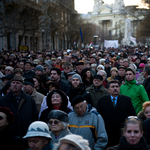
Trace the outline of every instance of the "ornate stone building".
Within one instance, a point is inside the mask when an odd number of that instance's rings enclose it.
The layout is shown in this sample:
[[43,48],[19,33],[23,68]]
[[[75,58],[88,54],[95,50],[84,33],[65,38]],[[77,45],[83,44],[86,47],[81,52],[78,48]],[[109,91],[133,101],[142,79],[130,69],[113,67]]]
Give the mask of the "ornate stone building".
[[[109,4],[111,5],[106,4],[101,0],[94,0],[94,3],[93,12],[89,12],[88,14],[82,15],[82,19],[83,18],[85,22],[92,23],[93,23],[101,27],[101,31],[99,35],[98,36],[100,41],[98,42],[103,43],[104,40],[118,40],[120,44],[125,44],[123,45],[130,44],[129,37],[129,35],[131,35],[134,37],[136,36],[136,30],[138,23],[138,21],[124,11],[125,6],[123,0],[115,0],[114,4]],[[125,30],[126,18],[131,21],[131,26],[126,30]],[[124,38],[125,38],[125,31],[128,32],[128,33],[131,32],[127,36],[128,39],[121,40]],[[128,7],[130,7],[129,5]]]

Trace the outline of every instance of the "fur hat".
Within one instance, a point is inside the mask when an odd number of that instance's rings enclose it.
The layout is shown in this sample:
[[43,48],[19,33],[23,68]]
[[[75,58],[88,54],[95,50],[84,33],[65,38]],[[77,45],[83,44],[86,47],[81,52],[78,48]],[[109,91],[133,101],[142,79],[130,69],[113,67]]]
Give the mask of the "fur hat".
[[30,86],[34,87],[34,82],[33,78],[25,78],[24,80],[24,84],[28,85],[32,85]]
[[80,75],[76,73],[76,74],[73,75],[71,79],[71,83],[72,81],[73,78],[78,78],[79,79],[81,83],[83,83]]
[[35,71],[38,70],[42,72],[44,71],[44,70],[43,66],[39,65],[37,67],[36,65]]
[[67,114],[68,113],[63,112],[65,111],[57,110],[53,110],[49,112],[48,117],[49,121],[51,119],[57,119],[61,121],[69,123],[67,122],[69,122],[69,118]]
[[82,95],[78,95],[74,97],[71,102],[71,105],[74,106],[79,103],[84,101],[85,99]]

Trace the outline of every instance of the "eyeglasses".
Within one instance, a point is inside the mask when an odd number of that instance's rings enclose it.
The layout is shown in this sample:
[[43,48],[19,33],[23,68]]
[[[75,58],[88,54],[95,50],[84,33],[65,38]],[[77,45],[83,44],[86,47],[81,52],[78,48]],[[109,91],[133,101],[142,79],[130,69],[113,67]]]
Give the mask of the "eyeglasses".
[[61,122],[56,120],[54,121],[50,121],[49,123],[50,125],[55,124],[56,125],[60,123]]
[[0,116],[0,120],[3,120],[5,118],[2,116]]
[[80,109],[83,109],[85,106],[85,104],[83,104],[78,107],[73,108],[77,111]]
[[69,69],[69,67],[64,67],[64,69]]

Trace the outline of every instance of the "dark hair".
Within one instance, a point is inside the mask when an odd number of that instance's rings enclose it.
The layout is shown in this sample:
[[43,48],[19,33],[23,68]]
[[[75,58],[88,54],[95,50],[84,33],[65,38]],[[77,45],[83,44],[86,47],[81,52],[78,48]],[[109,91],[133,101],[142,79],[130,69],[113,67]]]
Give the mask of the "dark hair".
[[107,89],[109,89],[110,85],[110,84],[115,83],[117,83],[120,87],[120,82],[117,80],[112,80],[108,82],[107,85]]
[[150,66],[145,66],[144,70],[149,76],[150,74]]
[[15,73],[13,74],[20,73],[22,77],[23,73],[23,70],[20,68],[16,68],[14,72]]
[[34,76],[34,78],[36,78],[38,80],[40,89],[44,89],[44,85],[40,77],[38,76]]
[[52,69],[51,67],[50,73],[51,75],[51,71],[56,71],[58,75],[61,75],[61,70],[59,68],[55,67],[53,67]]

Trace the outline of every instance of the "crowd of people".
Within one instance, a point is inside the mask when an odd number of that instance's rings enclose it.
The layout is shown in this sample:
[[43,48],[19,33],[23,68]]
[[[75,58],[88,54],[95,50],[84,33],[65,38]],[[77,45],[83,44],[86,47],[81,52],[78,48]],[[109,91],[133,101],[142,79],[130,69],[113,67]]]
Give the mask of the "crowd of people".
[[4,51],[0,53],[0,140],[2,150],[12,149],[23,150],[27,149],[34,150],[122,150],[150,150],[150,73],[150,48],[140,47],[123,47],[118,49],[112,48],[106,48],[97,50],[88,48],[89,49],[75,50],[68,49],[60,50],[35,52],[31,51]]

